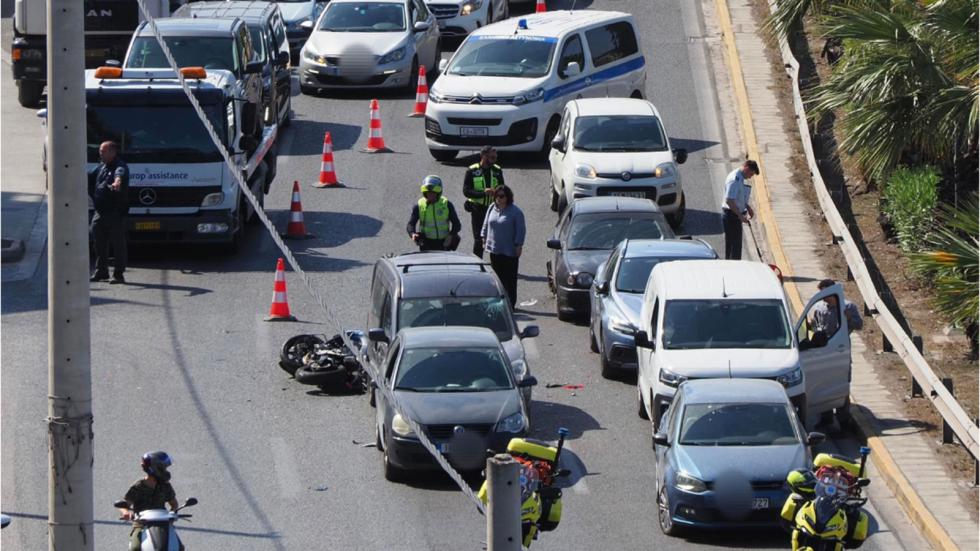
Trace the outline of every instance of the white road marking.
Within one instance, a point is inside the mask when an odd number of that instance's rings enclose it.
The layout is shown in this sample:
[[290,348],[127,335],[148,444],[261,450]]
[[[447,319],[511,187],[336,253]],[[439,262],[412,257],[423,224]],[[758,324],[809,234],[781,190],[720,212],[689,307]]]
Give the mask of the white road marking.
[[274,437],[270,439],[276,475],[278,480],[281,492],[284,498],[291,498],[299,495],[302,490],[302,485],[299,476],[297,464],[290,447],[282,437]]

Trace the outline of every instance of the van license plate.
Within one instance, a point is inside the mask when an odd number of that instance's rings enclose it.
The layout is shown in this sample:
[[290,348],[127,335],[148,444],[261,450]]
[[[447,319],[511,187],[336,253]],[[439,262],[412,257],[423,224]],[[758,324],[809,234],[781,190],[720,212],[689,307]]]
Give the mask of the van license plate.
[[625,197],[642,198],[646,198],[646,192],[642,191],[614,191],[609,193],[610,196]]
[[769,508],[769,498],[753,498],[751,506],[751,510],[763,510]]
[[460,136],[465,137],[484,137],[488,136],[488,128],[484,127],[464,127],[466,126],[460,128]]
[[149,221],[145,222],[134,222],[134,230],[139,231],[156,231],[161,229],[161,225],[159,221]]

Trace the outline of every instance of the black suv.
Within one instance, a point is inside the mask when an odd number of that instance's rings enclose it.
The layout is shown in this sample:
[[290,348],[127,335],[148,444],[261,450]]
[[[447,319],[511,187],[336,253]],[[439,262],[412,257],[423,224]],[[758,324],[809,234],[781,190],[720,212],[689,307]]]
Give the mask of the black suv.
[[263,119],[266,125],[276,122],[286,127],[290,122],[291,91],[289,47],[284,20],[279,6],[273,2],[235,1],[211,1],[197,2],[184,5],[174,13],[174,17],[221,19],[230,19],[239,18],[247,24],[250,33],[254,55],[253,61],[260,61],[265,65],[262,72],[263,90]]

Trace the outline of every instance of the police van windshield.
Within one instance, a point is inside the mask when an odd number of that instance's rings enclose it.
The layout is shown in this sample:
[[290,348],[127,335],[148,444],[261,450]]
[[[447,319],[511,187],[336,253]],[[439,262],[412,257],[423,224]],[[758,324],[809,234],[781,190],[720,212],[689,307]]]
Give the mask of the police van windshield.
[[[89,107],[87,111],[87,156],[89,162],[99,162],[98,150],[100,142],[112,140],[120,144],[121,157],[129,163],[151,163],[172,162],[193,163],[220,162],[222,158],[195,112],[189,105],[183,106],[176,105],[102,106]],[[225,135],[223,111],[218,105],[202,105],[217,133],[221,136]]]
[[369,3],[341,3],[328,5],[327,9],[321,20],[319,30],[331,32],[394,32],[406,30],[404,5],[400,3],[383,3],[371,2]]
[[528,36],[507,37],[495,36],[475,36],[465,40],[447,70],[447,74],[463,76],[492,76],[526,78],[537,78],[548,75],[557,41],[553,38]]
[[745,300],[724,299],[720,300],[667,300],[662,332],[664,347],[668,349],[683,349],[756,348],[781,349],[790,348],[792,341],[788,320],[782,301],[775,299]]
[[585,151],[645,152],[654,151],[667,151],[666,139],[658,118],[653,116],[584,116],[576,119],[574,134],[574,149]]
[[[178,67],[202,66],[206,69],[220,69],[234,72],[238,66],[238,59],[234,40],[230,37],[165,37],[164,39]],[[154,37],[136,37],[125,65],[128,68],[170,68],[162,50]]]

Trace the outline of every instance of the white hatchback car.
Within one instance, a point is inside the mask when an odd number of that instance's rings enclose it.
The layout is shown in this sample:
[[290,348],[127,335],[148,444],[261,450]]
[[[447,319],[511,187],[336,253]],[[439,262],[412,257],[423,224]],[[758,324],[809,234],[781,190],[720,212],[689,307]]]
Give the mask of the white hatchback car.
[[656,202],[674,228],[679,227],[684,218],[685,204],[678,164],[686,162],[687,152],[683,149],[673,149],[659,113],[654,105],[645,100],[629,98],[595,98],[571,101],[565,106],[559,131],[552,142],[549,157],[551,173],[551,209],[562,212],[575,198],[606,195],[646,198]]

